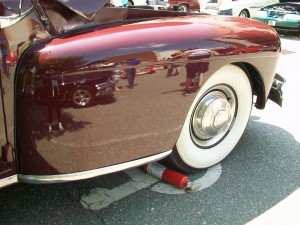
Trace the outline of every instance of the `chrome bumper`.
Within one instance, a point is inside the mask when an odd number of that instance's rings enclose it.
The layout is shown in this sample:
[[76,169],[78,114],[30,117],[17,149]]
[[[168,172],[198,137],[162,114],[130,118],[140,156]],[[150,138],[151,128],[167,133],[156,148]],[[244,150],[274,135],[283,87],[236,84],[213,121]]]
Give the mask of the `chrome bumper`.
[[273,82],[272,87],[269,94],[268,99],[272,100],[273,101],[278,104],[278,105],[282,107],[283,98],[283,94],[282,87],[286,80],[280,75],[276,73]]
[[114,91],[115,86],[117,82],[117,80],[111,80],[109,81],[104,83],[100,83],[95,85],[97,92],[96,94],[97,96],[102,95],[107,95],[113,93]]

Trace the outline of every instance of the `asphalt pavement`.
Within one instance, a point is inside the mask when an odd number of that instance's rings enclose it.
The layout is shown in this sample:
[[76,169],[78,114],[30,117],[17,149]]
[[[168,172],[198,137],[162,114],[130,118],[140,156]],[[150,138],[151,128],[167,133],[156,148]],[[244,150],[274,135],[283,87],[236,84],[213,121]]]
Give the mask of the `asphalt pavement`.
[[282,37],[283,52],[279,61],[277,71],[287,79],[284,89],[284,103],[282,109],[270,100],[264,110],[253,109],[248,125],[243,136],[235,149],[226,159],[216,166],[192,175],[189,179],[199,181],[203,188],[195,192],[190,193],[179,191],[157,180],[147,174],[143,174],[137,169],[122,172],[87,180],[61,184],[41,185],[18,184],[0,190],[0,225],[39,224],[70,224],[124,225],[157,224],[172,225],[176,224],[219,225],[278,225],[300,225],[300,138],[299,117],[300,113],[298,84],[300,80],[299,72],[300,38]]

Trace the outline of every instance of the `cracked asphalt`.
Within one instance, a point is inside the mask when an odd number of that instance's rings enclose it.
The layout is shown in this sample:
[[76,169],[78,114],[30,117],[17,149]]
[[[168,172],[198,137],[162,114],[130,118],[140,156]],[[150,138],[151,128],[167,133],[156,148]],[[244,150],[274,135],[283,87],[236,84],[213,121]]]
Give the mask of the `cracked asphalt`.
[[[107,207],[99,210],[94,210],[81,206],[82,195],[88,195],[91,190],[102,188],[110,190],[133,180],[126,173],[122,172],[87,180],[61,184],[41,185],[19,184],[5,188],[0,191],[0,225],[15,225],[58,224],[79,225],[86,224],[109,225],[169,224],[238,225],[246,224],[267,211],[286,198],[292,193],[300,188],[300,140],[299,117],[300,113],[298,88],[300,80],[299,74],[300,38],[281,37],[284,51],[280,59],[277,71],[287,79],[285,86],[284,104],[282,108],[269,101],[264,111],[254,109],[244,134],[234,151],[222,163],[222,173],[218,181],[210,187],[198,192],[178,195],[171,195],[159,193],[151,190],[151,185],[113,203]],[[204,170],[195,175],[200,177],[204,175],[206,171]],[[289,224],[289,218],[286,218],[285,224]],[[270,225],[275,224],[276,221],[270,221]]]

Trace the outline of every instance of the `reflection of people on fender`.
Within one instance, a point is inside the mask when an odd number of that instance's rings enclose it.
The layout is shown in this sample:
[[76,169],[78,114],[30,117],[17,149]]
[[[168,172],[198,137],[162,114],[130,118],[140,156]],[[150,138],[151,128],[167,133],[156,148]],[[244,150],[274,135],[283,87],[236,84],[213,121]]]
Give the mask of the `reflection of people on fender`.
[[[8,43],[6,38],[2,29],[0,29],[0,45],[2,57],[2,70],[4,74],[8,77],[9,77],[9,74],[7,68],[6,61],[8,49]],[[3,3],[0,3],[0,16],[4,16],[5,14],[5,7]]]
[[0,45],[2,57],[2,70],[4,74],[8,77],[9,77],[9,73],[8,72],[6,63],[7,57],[8,48],[8,44],[6,40],[3,35],[0,34]]
[[[179,74],[178,66],[174,65],[174,63],[172,63],[169,68],[168,70],[167,77],[175,76]],[[170,56],[171,61],[174,61],[180,58],[182,58],[182,52],[180,51],[179,51],[175,52],[175,53],[171,55],[171,58]]]
[[134,87],[134,81],[136,74],[136,69],[134,68],[129,68],[127,69],[126,70],[126,77],[128,82],[128,86],[127,87],[131,89],[132,88]]
[[216,51],[205,49],[201,49],[193,48],[195,49],[190,49],[184,53],[188,56],[188,60],[194,61],[195,62],[190,62],[186,64],[186,73],[187,71],[186,80],[183,87],[185,87],[181,94],[184,96],[189,95],[189,93],[197,91],[200,87],[202,83],[203,77],[205,72],[207,72],[209,68],[209,61],[206,60],[211,57],[213,55],[218,55],[220,54]]
[[48,117],[49,129],[49,133],[51,133],[53,129],[53,109],[55,109],[57,119],[59,130],[63,132],[64,130],[63,126],[62,125],[61,115],[60,98],[60,93],[57,79],[53,78],[50,76],[45,78],[44,77],[44,82],[46,82],[47,93],[48,101],[47,103],[48,107]]
[[132,65],[133,67],[125,69],[126,73],[126,77],[128,82],[128,86],[127,87],[131,89],[135,86],[134,82],[136,74],[136,70],[135,66],[139,64],[140,64],[141,60],[139,59],[130,59],[127,61],[127,65]]
[[195,63],[188,63],[186,66],[187,74],[186,78],[185,87],[183,91],[182,90],[182,95],[186,96],[187,95],[190,93],[195,91],[198,90],[202,83],[204,73],[208,71],[209,63],[210,62],[197,62]]
[[175,76],[179,74],[179,72],[178,67],[173,64],[171,64],[168,70],[167,77]]

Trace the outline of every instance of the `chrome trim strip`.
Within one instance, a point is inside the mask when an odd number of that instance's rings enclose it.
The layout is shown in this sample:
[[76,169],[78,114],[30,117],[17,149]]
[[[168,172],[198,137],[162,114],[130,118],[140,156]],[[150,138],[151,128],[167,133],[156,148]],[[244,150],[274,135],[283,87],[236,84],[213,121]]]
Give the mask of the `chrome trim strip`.
[[6,186],[14,184],[18,182],[18,176],[16,175],[15,175],[1,179],[0,180],[0,188],[2,188]]
[[58,175],[28,175],[20,174],[18,175],[18,179],[20,182],[36,184],[53,183],[57,183],[71,181],[86,179],[91,178],[98,176],[107,174],[120,171],[134,167],[140,166],[150,162],[157,161],[169,155],[172,151],[173,150],[169,150],[169,151],[148,157],[132,161],[124,163],[97,169],[75,173],[64,174]]

